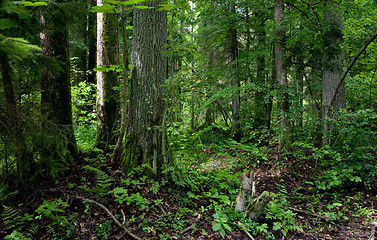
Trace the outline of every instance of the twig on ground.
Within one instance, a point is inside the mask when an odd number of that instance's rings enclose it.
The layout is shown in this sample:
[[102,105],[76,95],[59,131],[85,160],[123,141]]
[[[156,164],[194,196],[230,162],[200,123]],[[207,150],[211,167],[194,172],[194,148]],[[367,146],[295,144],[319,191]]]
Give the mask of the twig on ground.
[[298,213],[309,215],[313,217],[319,218],[320,219],[326,221],[328,220],[328,218],[321,216],[318,215],[310,212],[298,209],[291,207],[287,207],[288,209]]
[[125,215],[123,210],[121,208],[122,217],[123,215],[123,220],[122,225],[124,225],[126,221]]
[[126,227],[120,223],[110,211],[109,209],[100,203],[94,200],[89,199],[79,196],[72,196],[74,197],[81,200],[94,204],[98,206],[104,210],[114,221],[114,222],[133,238],[139,240],[141,240],[141,238],[134,234]]
[[376,231],[377,223],[377,222],[372,222],[372,232],[370,237],[369,240],[375,240]]
[[[196,223],[193,223],[192,225],[183,230],[178,234],[176,236],[177,238],[179,234],[180,235],[183,237],[182,235],[184,234],[195,227]],[[196,219],[196,221],[200,220],[201,216],[201,215],[200,213]]]
[[195,223],[193,223],[193,224],[180,232],[179,235],[183,235],[184,234],[190,230],[195,227]]
[[255,240],[250,234],[244,225],[243,223],[242,225],[242,223],[238,221],[238,224],[244,232],[251,240]]
[[165,215],[167,214],[163,207],[159,204],[157,204],[157,205],[162,213]]

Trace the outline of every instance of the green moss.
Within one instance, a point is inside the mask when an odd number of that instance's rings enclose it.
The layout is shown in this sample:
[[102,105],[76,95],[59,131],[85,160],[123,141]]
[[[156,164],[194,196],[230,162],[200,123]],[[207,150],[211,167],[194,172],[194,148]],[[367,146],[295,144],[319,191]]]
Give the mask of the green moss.
[[137,139],[132,133],[128,133],[125,138],[123,154],[122,155],[122,162],[125,173],[128,174],[137,167],[141,165],[143,156],[141,148],[139,147],[137,143]]
[[260,218],[266,214],[266,213],[265,209],[268,203],[276,196],[274,193],[266,191],[264,191],[257,199],[254,203],[254,200],[250,201],[249,205],[247,208],[247,209],[249,212],[249,219],[254,222],[259,220]]

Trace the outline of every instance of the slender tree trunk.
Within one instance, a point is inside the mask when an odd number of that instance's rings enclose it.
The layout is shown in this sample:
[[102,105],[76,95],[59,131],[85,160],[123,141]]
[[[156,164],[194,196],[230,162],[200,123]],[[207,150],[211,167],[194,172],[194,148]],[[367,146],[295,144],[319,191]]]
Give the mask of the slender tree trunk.
[[344,21],[342,17],[342,12],[339,5],[332,1],[326,0],[324,4],[324,19],[326,24],[324,36],[323,72],[322,87],[322,102],[323,106],[322,108],[323,130],[323,144],[327,143],[328,134],[331,129],[328,123],[327,119],[333,117],[332,112],[346,107],[345,90],[345,84],[342,82],[335,96],[334,100],[330,107],[330,100],[331,102],[335,90],[342,75],[343,70],[344,52],[341,47],[343,40]]
[[[272,91],[275,88],[277,80],[276,75],[276,71],[275,64],[276,60],[275,53],[275,46],[273,46],[272,53],[272,65],[271,70],[272,68],[271,77],[271,78],[266,77],[266,86],[268,86],[268,91]],[[266,117],[265,125],[267,130],[268,130],[269,136],[270,137],[272,133],[271,122],[272,118],[273,98],[274,97],[269,97],[265,105]]]
[[234,134],[234,138],[237,142],[241,139],[242,135],[239,122],[240,118],[240,85],[238,63],[238,46],[237,37],[236,22],[234,18],[236,13],[234,0],[229,0],[229,9],[231,16],[232,27],[230,29],[230,50],[231,54],[232,74],[232,87],[234,90],[232,102],[232,129]]
[[[205,119],[204,126],[207,127],[212,125],[214,119],[213,118],[213,112],[212,107],[213,109],[213,104],[209,104],[206,106],[205,113]],[[212,69],[215,67],[214,60],[215,55],[214,50],[211,46],[208,53],[208,69]],[[206,97],[206,101],[210,98],[209,93],[210,95],[210,83],[208,83],[208,87],[206,87],[205,92]]]
[[286,62],[284,54],[284,48],[283,46],[285,31],[282,25],[284,18],[284,0],[275,0],[274,14],[275,18],[275,63],[276,75],[280,89],[279,105],[280,111],[280,124],[281,130],[279,134],[279,144],[280,148],[286,144],[289,138],[289,124],[287,116],[289,107],[288,96],[287,87],[288,89],[287,75]]
[[42,54],[51,58],[54,63],[46,67],[46,70],[43,72],[41,80],[41,101],[42,113],[46,119],[56,125],[60,132],[59,135],[64,137],[63,141],[67,143],[68,149],[73,156],[77,156],[77,148],[73,130],[71,96],[70,70],[69,47],[68,28],[67,17],[62,5],[64,1],[58,1],[57,4],[50,4],[46,10],[41,14],[41,22],[44,29],[41,35]]
[[125,144],[125,149],[123,152],[123,163],[126,172],[130,172],[135,167],[144,167],[145,173],[152,177],[156,177],[160,175],[162,165],[169,164],[170,158],[166,132],[163,125],[164,124],[166,103],[164,99],[165,95],[165,91],[167,64],[167,60],[165,56],[165,45],[167,41],[167,15],[166,11],[158,11],[159,5],[164,1],[157,0],[155,1],[147,1],[143,4],[153,8],[149,9],[134,9],[132,46],[131,57],[131,63],[134,67],[131,74],[128,115],[128,126]]
[[[266,65],[265,61],[265,57],[261,50],[257,50],[259,51],[256,61],[257,61],[256,78],[256,82],[257,86],[262,87],[260,88],[264,90],[256,90],[255,95],[255,103],[254,124],[254,128],[259,129],[262,127],[267,127],[265,124],[267,118],[265,108],[266,110],[266,105],[264,99],[264,95],[268,92],[262,86],[267,86],[266,82],[265,65]],[[265,43],[266,32],[265,29],[265,23],[261,23],[256,29],[256,35],[259,47],[260,49]]]
[[[104,150],[104,152],[109,152],[109,146],[116,144],[117,134],[115,133],[116,127],[116,123],[119,118],[119,92],[115,88],[119,85],[116,71],[112,70],[108,71],[97,71],[97,134],[95,146],[100,149]],[[119,60],[118,28],[118,20],[116,14],[108,13],[99,13],[97,15],[97,66],[109,68],[113,65],[119,65]],[[97,4],[98,6],[102,5],[102,0],[97,0]]]
[[127,103],[128,73],[128,69],[129,63],[128,58],[127,35],[127,31],[126,29],[127,25],[127,21],[125,13],[125,8],[122,8],[121,11],[122,26],[121,24],[122,33],[123,51],[123,84],[122,101],[122,105],[121,124],[120,131],[117,142],[114,149],[113,154],[111,161],[113,163],[119,154],[120,150],[123,140],[126,127],[127,115]]
[[[87,82],[90,83],[95,84],[96,82],[96,75],[94,71],[94,69],[96,66],[96,54],[97,50],[96,45],[96,14],[89,11],[88,10],[87,31],[87,43],[88,51],[87,72]],[[88,0],[89,10],[90,8],[91,7],[96,6],[96,0]]]

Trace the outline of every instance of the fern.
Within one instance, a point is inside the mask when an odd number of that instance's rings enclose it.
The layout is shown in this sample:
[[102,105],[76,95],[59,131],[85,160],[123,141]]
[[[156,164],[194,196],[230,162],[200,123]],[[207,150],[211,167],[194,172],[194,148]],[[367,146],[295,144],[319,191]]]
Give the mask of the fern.
[[11,234],[6,236],[4,239],[7,240],[31,240],[31,238],[27,237],[23,234],[19,232],[16,230],[14,230]]
[[[22,215],[21,211],[18,209],[12,207],[4,206],[3,204],[3,211],[0,215],[0,217],[2,221],[4,226],[4,230],[9,232],[12,231],[12,235],[7,235],[10,237],[4,239],[29,239],[26,237],[32,237],[36,234],[38,230],[38,226],[33,222],[34,218],[34,216],[26,213]],[[22,232],[23,234],[19,233]]]
[[115,181],[115,179],[111,177],[103,171],[97,168],[87,165],[82,168],[85,170],[86,170],[90,172],[94,172],[96,175],[96,186],[91,189],[87,188],[84,188],[84,190],[103,196],[109,194],[109,190],[111,186]]

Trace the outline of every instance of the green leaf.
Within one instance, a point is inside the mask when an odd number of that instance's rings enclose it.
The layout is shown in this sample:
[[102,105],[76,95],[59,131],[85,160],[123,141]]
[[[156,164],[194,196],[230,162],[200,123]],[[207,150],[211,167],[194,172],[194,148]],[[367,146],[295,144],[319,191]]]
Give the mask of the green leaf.
[[273,225],[273,229],[274,231],[279,230],[282,228],[282,223],[280,222],[274,222]]
[[222,228],[221,227],[220,232],[221,237],[225,237],[226,235],[226,233],[224,229]]
[[127,0],[129,1],[125,1],[124,4],[125,5],[129,5],[140,4],[144,2],[146,0]]
[[227,224],[224,223],[223,226],[225,229],[231,232],[232,231],[231,227]]
[[190,191],[188,192],[187,193],[188,197],[193,198],[195,197],[195,194]]
[[116,6],[108,4],[104,4],[101,6],[93,6],[90,11],[90,12],[94,12],[111,13],[116,13],[117,11]]
[[143,6],[135,6],[135,8],[140,9],[153,9],[153,7]]
[[160,8],[159,7],[158,11],[169,11],[175,8],[176,6],[173,4],[159,4]]
[[214,232],[215,231],[219,231],[221,228],[222,230],[221,223],[216,223],[212,226]]
[[20,58],[26,57],[26,56],[31,54],[35,51],[41,51],[41,48],[35,45],[30,44],[27,40],[20,38],[16,38],[6,37],[0,34],[0,49],[4,52]]
[[38,6],[44,6],[48,4],[45,2],[38,1],[36,2],[25,1],[25,2],[20,3],[23,4],[25,6],[37,7]]
[[17,23],[17,22],[14,21],[10,19],[0,19],[0,30],[10,29],[11,28],[15,28],[19,27]]

